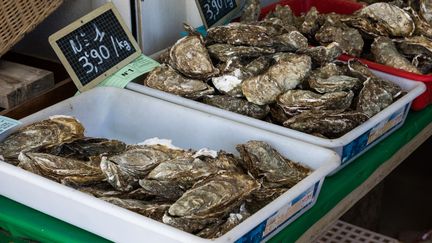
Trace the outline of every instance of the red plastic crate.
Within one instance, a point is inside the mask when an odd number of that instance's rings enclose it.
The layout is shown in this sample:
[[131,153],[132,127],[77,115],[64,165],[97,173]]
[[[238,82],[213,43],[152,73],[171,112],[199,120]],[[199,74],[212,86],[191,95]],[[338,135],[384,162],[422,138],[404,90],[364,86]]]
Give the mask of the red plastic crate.
[[[333,12],[341,14],[350,14],[362,8],[365,5],[347,0],[282,0],[282,1],[269,5],[262,9],[261,14],[262,18],[275,8],[277,4],[284,5],[289,5],[295,15],[308,12],[311,7],[315,6],[320,13],[328,13]],[[410,80],[423,82],[427,87],[426,91],[415,99],[413,100],[411,108],[414,110],[420,110],[424,108],[432,102],[432,75],[425,75],[417,74],[388,66],[364,59],[358,58],[357,59],[368,66],[369,68]],[[339,59],[345,61],[346,61],[354,57],[347,55],[341,55]]]

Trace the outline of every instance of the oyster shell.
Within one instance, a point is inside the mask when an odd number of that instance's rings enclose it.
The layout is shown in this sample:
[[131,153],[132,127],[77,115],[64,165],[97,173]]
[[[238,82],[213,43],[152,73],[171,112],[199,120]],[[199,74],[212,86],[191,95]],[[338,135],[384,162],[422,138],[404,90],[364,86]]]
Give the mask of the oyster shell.
[[252,140],[244,144],[239,144],[235,147],[239,152],[243,161],[243,165],[248,171],[252,175],[256,178],[262,178],[265,182],[275,183],[281,186],[292,187],[312,172],[310,169],[292,161],[286,158],[268,144],[262,141],[256,141]]
[[201,35],[197,34],[189,35],[178,40],[170,49],[170,59],[169,64],[178,71],[188,77],[193,78],[202,79],[206,79],[217,74],[218,71],[213,65],[207,50],[204,44],[204,41]]
[[340,137],[346,133],[350,131],[364,122],[370,118],[362,112],[343,112],[315,111],[313,112],[303,112],[302,114],[295,116],[284,122],[284,126],[300,131],[312,134],[320,134],[328,138],[336,138]]
[[104,181],[104,182],[94,185],[82,187],[77,187],[76,189],[80,191],[98,198],[103,197],[114,197],[124,199],[149,200],[156,198],[152,195],[150,195],[142,189],[140,188],[137,189],[129,192],[118,191],[113,188],[108,182]]
[[254,23],[255,24],[263,27],[266,28],[266,32],[268,35],[273,37],[276,36],[293,31],[297,31],[297,29],[294,25],[285,24],[283,20],[279,18],[273,17],[269,18],[267,18],[261,21]]
[[422,74],[427,74],[432,72],[432,57],[430,56],[424,55],[420,54],[422,55],[418,55],[413,58],[412,63]]
[[221,61],[225,62],[232,58],[233,57],[258,57],[267,54],[271,54],[276,53],[274,49],[269,47],[265,47],[243,46],[237,46],[226,44],[214,44],[207,47],[208,49],[209,54],[214,57]]
[[80,186],[96,184],[102,182],[105,178],[99,167],[93,166],[81,161],[73,159],[64,158],[57,156],[43,153],[21,152],[18,157],[19,161],[18,167],[66,185],[73,186]]
[[357,106],[357,110],[362,112],[368,116],[371,117],[379,112],[391,104],[392,104],[394,98],[397,98],[402,92],[401,88],[394,84],[384,80],[376,79],[369,79],[363,83],[363,87],[359,94]]
[[240,98],[236,98],[228,96],[208,96],[203,99],[204,103],[226,110],[230,111],[255,118],[259,119],[263,119],[269,112],[270,108],[266,105],[263,106],[252,103]]
[[321,78],[319,77],[309,78],[309,86],[313,89],[320,93],[325,93],[341,91],[346,91],[351,90],[357,88],[361,85],[359,79],[352,77],[344,75],[335,75],[328,78]]
[[349,59],[348,62],[348,67],[350,75],[351,75],[359,79],[363,82],[367,80],[369,78],[375,78],[375,76],[366,65],[362,63],[357,59]]
[[370,19],[356,15],[354,15],[347,18],[342,19],[341,21],[349,26],[354,28],[358,30],[362,35],[364,39],[374,39],[375,37],[382,36],[388,36],[387,29],[384,25],[383,23],[370,20]]
[[[387,3],[382,2],[372,4],[361,9],[355,14],[360,17],[368,19],[372,27],[368,30],[373,30],[373,23],[377,23],[384,27],[386,32],[389,36],[400,37],[405,37],[410,36],[414,33],[415,27],[414,22],[408,13],[402,9],[394,5]],[[379,35],[380,33],[376,33]]]
[[100,164],[101,169],[105,175],[108,182],[116,189],[122,191],[130,191],[138,186],[138,180],[145,177],[150,171],[162,162],[172,159],[177,156],[182,156],[188,153],[187,151],[170,149],[168,147],[161,145],[153,145],[149,146],[145,145],[133,145],[127,147],[126,151],[120,154],[108,157],[104,156]]
[[430,24],[418,15],[419,14],[410,7],[406,9],[405,9],[410,15],[413,20],[415,24],[415,30],[414,34],[418,36],[425,36],[429,38],[432,38],[432,25]]
[[432,56],[432,42],[429,38],[422,36],[414,36],[412,37],[408,37],[401,40],[395,40],[397,46],[399,51],[403,54],[409,56],[415,56],[423,54],[427,56]]
[[251,213],[254,213],[265,206],[269,203],[273,201],[288,190],[290,188],[282,187],[270,188],[262,186],[261,188],[253,192],[249,200],[247,200],[246,205],[248,209]]
[[123,152],[126,148],[126,144],[120,141],[116,140],[111,140],[103,138],[93,138],[85,137],[87,138],[78,139],[71,142],[67,142],[59,145],[48,148],[44,148],[38,151],[38,152],[51,154],[65,158],[71,158],[83,161],[90,161],[93,157],[101,155],[112,155]]
[[140,200],[130,199],[122,199],[114,197],[101,197],[100,199],[113,204],[120,207],[124,208],[142,215],[151,218],[155,220],[162,221],[162,217],[167,209],[170,207],[170,204],[157,202],[148,202]]
[[295,30],[274,37],[275,47],[279,52],[294,52],[301,49],[306,49],[308,46],[308,41],[306,37],[302,35],[299,31]]
[[321,66],[333,61],[337,58],[342,54],[342,50],[339,44],[335,42],[333,42],[325,46],[319,46],[306,49],[301,51],[303,53],[310,56],[312,58],[313,62]]
[[249,77],[255,76],[261,74],[267,70],[272,65],[274,60],[271,58],[267,56],[261,56],[248,63],[244,68],[244,70],[248,73]]
[[227,25],[212,27],[208,29],[208,33],[206,41],[209,43],[224,43],[234,45],[245,45],[250,46],[269,47],[273,46],[273,40],[266,32],[266,28],[261,26],[248,24],[238,23],[231,23]]
[[277,98],[277,103],[288,115],[293,116],[308,110],[337,110],[335,109],[345,110],[349,108],[351,104],[354,94],[352,91],[346,92],[342,91],[336,92],[326,93],[322,95],[306,90],[290,90]]
[[248,101],[258,105],[266,105],[275,102],[277,96],[288,90],[296,87],[306,76],[311,69],[311,60],[309,56],[303,55],[298,55],[290,53],[279,53],[275,58],[276,64],[272,66],[263,74],[244,80],[242,84],[242,91]]
[[4,157],[5,161],[15,165],[18,164],[18,156],[20,152],[34,151],[42,147],[51,147],[65,142],[70,141],[84,137],[84,128],[79,121],[72,117],[64,116],[55,116],[48,119],[36,122],[21,128],[9,136],[0,143],[0,156]]
[[410,72],[416,73],[420,73],[418,69],[415,67],[405,58],[398,52],[393,42],[389,38],[385,37],[377,37],[374,41],[371,47],[371,50],[374,56],[376,61],[380,63]]
[[160,65],[162,66],[157,67],[150,72],[146,78],[143,83],[147,86],[156,89],[174,94],[188,98],[194,99],[198,99],[206,95],[214,93],[214,89],[202,81],[198,80],[185,78],[170,66],[165,64]]
[[430,24],[432,25],[432,2],[429,0],[420,0],[419,3],[419,15],[426,21]]
[[315,36],[315,34],[319,29],[321,25],[320,23],[321,19],[321,17],[319,13],[316,8],[316,7],[312,6],[305,16],[304,21],[299,29],[301,33],[309,37],[311,37]]
[[244,5],[243,12],[240,18],[240,22],[246,23],[251,22],[257,21],[261,11],[261,7],[260,0],[247,0]]
[[321,43],[322,45],[326,45],[332,42],[337,42],[344,53],[354,56],[360,56],[363,50],[364,42],[362,37],[358,30],[351,28],[346,25],[342,23],[337,24],[333,24],[325,23],[315,35],[315,39]]
[[270,105],[270,121],[268,122],[279,124],[281,124],[293,116],[288,115],[277,103],[275,104]]
[[238,207],[253,191],[259,188],[259,184],[248,175],[230,172],[215,175],[204,180],[194,185],[191,189],[186,192],[174,203],[170,207],[163,217],[163,222],[188,232],[196,232],[204,228],[208,225],[212,223],[218,222],[219,218],[225,217],[234,209]]
[[217,173],[217,169],[201,159],[190,156],[191,157],[185,157],[177,158],[165,162],[160,164],[156,167],[148,174],[144,180],[140,180],[140,185],[146,190],[156,194],[160,193],[165,194],[162,192],[154,191],[155,188],[150,187],[148,183],[149,180],[157,181],[162,183],[165,187],[176,188],[180,191],[185,191],[192,187],[194,183],[211,175]]
[[291,9],[288,5],[283,5],[283,6],[278,4],[273,11],[268,14],[264,19],[275,18],[281,19],[284,25],[295,25],[295,17]]

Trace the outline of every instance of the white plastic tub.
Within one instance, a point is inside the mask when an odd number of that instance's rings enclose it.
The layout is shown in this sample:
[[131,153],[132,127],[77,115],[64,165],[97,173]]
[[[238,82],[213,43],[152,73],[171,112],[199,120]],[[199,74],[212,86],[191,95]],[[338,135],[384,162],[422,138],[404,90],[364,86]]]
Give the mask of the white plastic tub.
[[334,174],[362,154],[403,125],[413,100],[427,89],[423,83],[411,81],[377,71],[373,71],[377,76],[390,81],[402,87],[403,90],[408,92],[407,94],[382,111],[377,114],[367,121],[339,138],[335,139],[326,139],[257,119],[249,117],[202,103],[175,95],[147,87],[141,84],[133,83],[129,83],[125,88],[138,92],[165,100],[198,110],[204,111],[219,116],[250,125],[285,136],[298,139],[303,141],[331,149],[337,152],[341,157],[341,165],[334,171],[330,175]]
[[[248,239],[265,239],[275,233],[311,207],[315,203],[325,176],[339,165],[340,157],[333,151],[279,135],[240,123],[127,90],[104,87],[99,87],[45,109],[21,120],[24,125],[58,114],[76,116],[86,128],[86,136],[103,137],[120,140],[132,144],[154,137],[172,139],[175,146],[198,149],[205,147],[217,150],[221,149],[236,154],[235,145],[252,140],[264,140],[288,158],[313,168],[314,172],[278,198],[215,241],[222,242],[242,241]],[[116,242],[136,242],[144,240],[147,242],[212,242],[182,231],[103,201],[3,162],[0,162],[0,194],[33,208],[106,238]]]

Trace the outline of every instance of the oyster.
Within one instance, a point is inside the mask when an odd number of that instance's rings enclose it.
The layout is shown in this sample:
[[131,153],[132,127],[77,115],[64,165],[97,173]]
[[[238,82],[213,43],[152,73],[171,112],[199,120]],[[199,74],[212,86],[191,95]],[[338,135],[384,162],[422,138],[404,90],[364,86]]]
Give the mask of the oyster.
[[363,85],[364,85],[358,97],[357,110],[362,112],[368,116],[371,117],[379,112],[391,104],[392,104],[394,98],[397,98],[403,91],[397,86],[387,81],[378,79],[370,79],[365,81]]
[[280,53],[275,56],[276,64],[272,66],[263,74],[244,80],[242,84],[242,91],[248,101],[258,105],[263,105],[273,103],[276,99],[277,96],[290,89],[294,88],[304,79],[311,69],[311,60],[309,56],[303,55],[298,55],[290,53]]
[[432,25],[432,2],[429,0],[420,0],[419,3],[419,13],[422,18],[430,24]]
[[418,69],[412,65],[409,61],[398,52],[393,42],[389,38],[385,37],[377,37],[374,41],[371,47],[371,50],[377,62],[393,67],[404,70],[410,72],[416,73],[420,73]]
[[108,157],[104,156],[100,164],[100,168],[106,176],[107,181],[116,189],[122,191],[129,191],[138,186],[138,180],[145,177],[150,171],[162,162],[173,159],[177,156],[182,156],[188,153],[187,151],[171,149],[162,145],[133,145],[127,147],[126,151],[120,154]]
[[283,21],[283,25],[295,25],[295,17],[291,9],[288,5],[282,5],[284,6],[277,4],[279,5],[276,5],[275,9],[266,16],[265,19],[273,18],[277,18]]
[[320,17],[319,13],[316,8],[316,7],[312,6],[305,16],[304,21],[299,29],[301,33],[309,37],[311,37],[315,36],[315,34],[319,29],[321,24],[320,23]]
[[411,56],[411,57],[423,54],[427,56],[432,56],[432,42],[430,39],[423,36],[415,36],[411,37],[408,37],[401,40],[397,40],[395,41],[399,51],[403,54],[407,56]]
[[194,183],[211,175],[217,173],[218,169],[210,164],[200,159],[191,156],[189,157],[183,157],[170,160],[160,164],[151,171],[146,177],[146,178],[139,181],[140,186],[153,195],[166,198],[170,200],[176,200],[187,190],[192,187]]
[[48,148],[44,148],[38,151],[39,152],[46,153],[67,158],[71,158],[84,161],[90,161],[93,157],[101,155],[112,155],[123,152],[126,148],[126,144],[120,141],[116,140],[111,140],[103,138],[87,138],[78,139],[71,142],[67,142],[59,145]]
[[21,152],[18,157],[19,161],[18,167],[39,175],[40,175],[60,183],[71,186],[81,186],[101,183],[105,178],[102,172],[98,167],[90,165],[82,161],[64,158],[57,156],[43,153]]
[[236,98],[228,96],[208,96],[203,99],[204,103],[226,110],[230,111],[255,118],[259,119],[263,119],[269,112],[270,108],[266,105],[263,106],[252,103],[240,98]]
[[275,104],[270,105],[270,120],[269,122],[280,124],[281,124],[293,116],[288,115],[277,103]]
[[[387,35],[397,37],[404,37],[411,36],[415,30],[415,26],[414,22],[408,13],[402,9],[394,5],[387,3],[375,3],[359,10],[356,15],[361,17],[367,19],[371,26],[372,27],[368,30],[373,32],[374,28],[373,23],[376,23],[382,26],[386,30]],[[379,35],[382,33],[376,33]]]
[[352,91],[346,92],[342,91],[336,92],[326,93],[322,95],[310,91],[304,90],[291,90],[278,97],[277,103],[288,115],[293,116],[308,110],[338,110],[336,109],[345,110],[350,107],[354,94]]
[[257,21],[261,11],[261,7],[260,0],[247,0],[245,3],[243,10],[243,12],[240,18],[240,22],[244,22],[245,23]]
[[248,175],[230,172],[215,175],[195,184],[191,189],[186,192],[174,203],[170,207],[163,217],[163,222],[188,232],[196,232],[204,228],[208,225],[219,221],[219,219],[225,217],[236,208],[240,206],[245,199],[255,190],[259,188],[259,184],[252,178]]
[[252,46],[269,47],[273,46],[273,40],[266,32],[266,28],[261,26],[248,24],[238,23],[231,23],[227,25],[212,27],[208,29],[208,33],[206,41],[209,43],[224,43],[234,45],[245,45]]
[[[169,63],[172,67],[186,76],[192,78],[202,79],[206,79],[217,74],[218,71],[213,65],[207,50],[204,44],[204,41],[201,35],[197,34],[189,34],[189,35],[178,40],[170,49],[170,59]],[[186,29],[190,29],[192,27],[186,27]]]
[[373,21],[367,18],[356,15],[354,15],[347,18],[342,19],[341,21],[349,26],[354,28],[358,30],[362,35],[364,39],[374,39],[375,37],[382,36],[388,36],[387,30],[385,26],[380,22]]
[[110,184],[106,182],[103,182],[98,184],[89,186],[81,187],[77,187],[76,189],[87,194],[91,195],[95,197],[114,197],[124,199],[128,199],[145,200],[154,199],[154,195],[150,195],[141,188],[128,192],[119,191],[114,189]]
[[42,147],[51,147],[65,142],[70,141],[84,137],[84,128],[81,123],[72,117],[64,116],[53,116],[48,119],[33,123],[21,128],[13,133],[0,143],[0,156],[3,156],[6,162],[16,165],[18,162],[18,156],[20,152],[34,151]]
[[205,95],[214,93],[214,89],[202,81],[198,80],[185,78],[170,66],[165,64],[160,65],[162,66],[157,67],[150,72],[144,81],[144,85],[156,89],[175,94],[181,96],[193,99],[199,99]]
[[340,137],[346,133],[350,131],[364,122],[370,118],[362,112],[342,112],[316,111],[313,112],[303,112],[302,114],[295,116],[284,122],[284,126],[300,131],[312,134],[316,133],[324,136],[328,138],[336,138]]
[[308,41],[306,37],[302,35],[299,31],[295,30],[296,31],[292,31],[274,37],[275,47],[279,52],[294,52],[301,49],[306,49],[308,46]]
[[286,158],[268,144],[262,141],[256,141],[252,140],[247,142],[246,144],[240,144],[235,147],[239,152],[243,161],[243,165],[248,171],[252,175],[257,179],[261,178],[266,182],[278,184],[279,186],[292,187],[312,172],[310,169],[292,161]]
[[346,91],[351,90],[357,88],[361,85],[359,79],[352,77],[344,75],[333,75],[335,76],[331,76],[328,78],[323,78],[317,77],[309,78],[309,86],[313,89],[320,93],[324,93],[342,91]]
[[248,73],[249,77],[255,76],[261,74],[267,70],[272,65],[274,60],[271,58],[267,56],[261,56],[248,63],[244,68],[244,70]]
[[274,49],[269,47],[265,47],[243,46],[237,46],[226,44],[214,44],[207,47],[208,49],[209,54],[214,57],[221,61],[225,62],[232,58],[233,57],[258,57],[267,54],[271,54],[276,53]]
[[425,36],[429,38],[432,38],[432,25],[430,24],[418,15],[419,14],[410,7],[405,10],[409,13],[415,24],[415,30],[414,34],[418,36]]
[[348,62],[348,67],[350,75],[351,75],[359,79],[363,82],[367,80],[369,78],[375,78],[375,76],[366,65],[362,63],[357,59],[349,59]]
[[101,197],[100,199],[118,206],[129,210],[145,216],[151,218],[155,220],[162,221],[162,217],[167,209],[170,207],[170,204],[157,202],[148,202],[140,200],[130,199],[122,199],[114,197]]
[[432,57],[430,56],[420,54],[420,55],[415,56],[412,61],[412,64],[423,74],[427,74],[432,72]]
[[315,35],[316,40],[320,42],[322,45],[326,45],[332,42],[337,42],[344,53],[354,56],[360,56],[363,50],[364,42],[362,37],[358,30],[351,28],[346,25],[342,23],[337,24],[333,24],[325,23]]
[[312,58],[313,62],[321,66],[333,61],[337,58],[342,54],[342,50],[339,44],[335,42],[333,42],[325,46],[319,46],[306,49],[300,52],[310,56]]
[[294,25],[284,24],[284,21],[279,18],[273,17],[271,18],[267,18],[261,21],[254,23],[255,24],[263,27],[266,28],[266,33],[270,36],[276,36],[291,32],[292,31],[297,31],[297,29]]

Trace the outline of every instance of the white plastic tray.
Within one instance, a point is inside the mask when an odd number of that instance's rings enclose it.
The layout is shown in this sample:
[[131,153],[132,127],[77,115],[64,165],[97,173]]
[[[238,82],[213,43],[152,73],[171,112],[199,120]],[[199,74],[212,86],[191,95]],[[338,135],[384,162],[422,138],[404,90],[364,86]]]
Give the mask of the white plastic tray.
[[125,88],[138,92],[165,100],[198,110],[204,111],[209,113],[236,121],[279,134],[331,149],[337,152],[341,157],[341,165],[334,171],[330,175],[334,174],[362,154],[393,132],[403,124],[410,108],[412,101],[427,89],[423,83],[411,81],[377,71],[372,70],[377,76],[390,81],[402,87],[403,90],[408,92],[407,94],[382,111],[377,114],[367,121],[339,138],[335,139],[327,139],[319,137],[271,123],[232,112],[165,92],[150,88],[140,84],[134,83],[129,83]]
[[101,137],[121,140],[131,144],[153,137],[172,139],[175,146],[198,149],[204,147],[216,150],[224,150],[236,154],[235,145],[250,140],[261,140],[266,141],[288,158],[313,168],[314,172],[278,198],[221,237],[215,240],[206,240],[116,206],[3,162],[0,162],[0,194],[33,208],[106,238],[116,242],[135,242],[144,240],[148,242],[225,242],[242,241],[247,239],[264,240],[278,231],[308,209],[315,203],[325,176],[337,167],[341,158],[333,151],[292,139],[240,123],[127,90],[104,87],[99,87],[45,109],[21,120],[24,125],[58,114],[76,116],[86,128],[86,136]]

